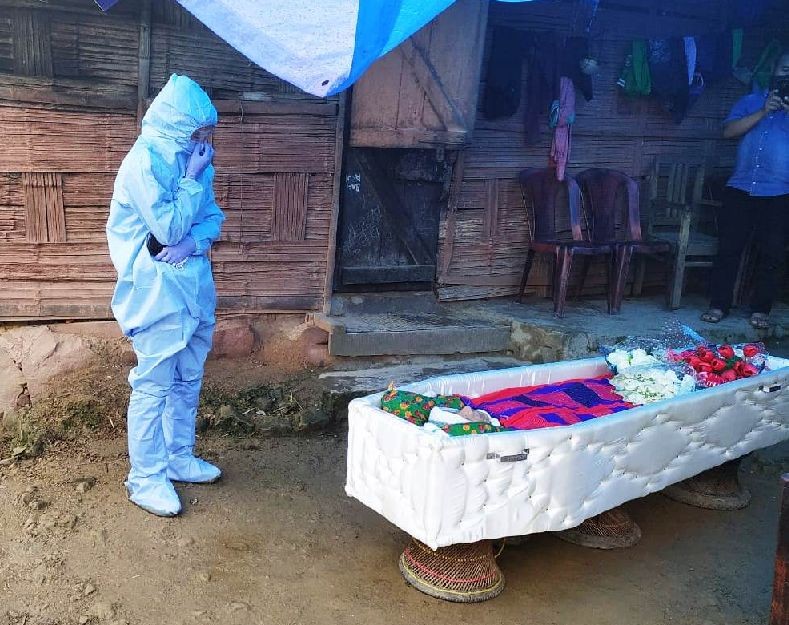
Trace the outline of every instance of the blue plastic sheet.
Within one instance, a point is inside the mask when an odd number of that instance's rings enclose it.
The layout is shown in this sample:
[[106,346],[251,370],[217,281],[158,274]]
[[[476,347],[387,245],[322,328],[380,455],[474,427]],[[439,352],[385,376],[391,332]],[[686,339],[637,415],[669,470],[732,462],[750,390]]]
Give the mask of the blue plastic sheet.
[[[333,95],[354,83],[370,65],[424,26],[452,4],[456,0],[319,0],[266,0],[177,0],[216,34],[256,64],[307,92],[319,96]],[[95,0],[104,11],[119,0]]]

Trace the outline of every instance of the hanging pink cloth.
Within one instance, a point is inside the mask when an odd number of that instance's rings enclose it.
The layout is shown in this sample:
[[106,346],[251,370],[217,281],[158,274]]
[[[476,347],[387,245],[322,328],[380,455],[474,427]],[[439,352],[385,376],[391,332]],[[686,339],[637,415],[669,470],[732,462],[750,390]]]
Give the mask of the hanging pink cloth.
[[575,90],[572,80],[563,76],[560,80],[560,95],[558,109],[558,117],[556,121],[555,132],[550,151],[550,165],[556,168],[556,176],[559,181],[564,180],[566,167],[569,157],[571,145],[571,127],[575,120]]

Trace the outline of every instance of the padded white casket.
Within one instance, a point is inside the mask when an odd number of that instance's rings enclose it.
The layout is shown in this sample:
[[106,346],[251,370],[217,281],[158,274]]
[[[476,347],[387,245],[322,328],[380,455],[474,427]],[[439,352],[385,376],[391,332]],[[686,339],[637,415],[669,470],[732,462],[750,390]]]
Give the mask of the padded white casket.
[[[769,362],[770,372],[569,426],[456,437],[432,433],[379,409],[382,392],[350,402],[346,492],[431,548],[482,540],[571,528],[600,513],[758,449],[789,439],[789,360],[772,357]],[[399,388],[420,393],[457,394],[473,397],[504,389],[604,375],[608,370],[604,358],[587,359],[433,378]]]

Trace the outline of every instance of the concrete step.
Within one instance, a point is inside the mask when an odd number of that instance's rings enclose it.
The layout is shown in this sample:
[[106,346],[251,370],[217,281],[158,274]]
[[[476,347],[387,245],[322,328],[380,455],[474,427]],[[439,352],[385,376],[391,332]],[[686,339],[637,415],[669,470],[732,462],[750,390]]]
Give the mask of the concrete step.
[[469,318],[455,318],[443,312],[429,312],[393,314],[389,313],[353,313],[342,316],[312,315],[312,322],[329,333],[329,353],[333,356],[354,357],[400,355],[438,355],[495,353],[504,352],[509,348],[511,324],[504,320],[496,320]]
[[357,366],[344,370],[329,371],[318,375],[322,398],[320,403],[324,420],[334,423],[341,422],[347,417],[347,406],[352,399],[385,390],[391,382],[398,386],[437,376],[500,369],[525,365],[526,363],[511,356],[484,356],[448,358],[436,357],[412,357],[395,364],[375,364],[362,362]]

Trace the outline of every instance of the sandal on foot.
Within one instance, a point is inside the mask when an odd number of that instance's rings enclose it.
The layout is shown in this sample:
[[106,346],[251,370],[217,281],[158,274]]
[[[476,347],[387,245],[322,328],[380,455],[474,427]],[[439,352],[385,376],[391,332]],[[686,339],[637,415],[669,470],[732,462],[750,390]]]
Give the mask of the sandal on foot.
[[753,313],[750,318],[750,323],[752,327],[758,330],[765,330],[769,329],[769,318],[767,314],[761,313]]
[[727,316],[722,310],[714,308],[710,308],[707,312],[703,313],[700,317],[701,320],[705,322],[714,324],[719,322]]

